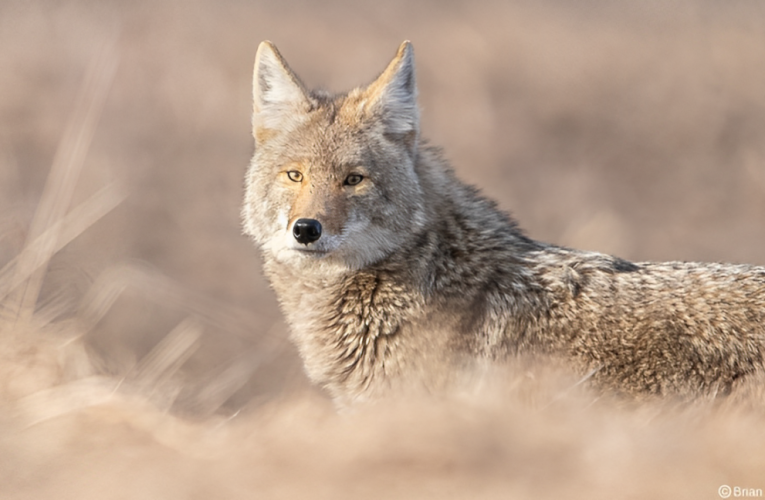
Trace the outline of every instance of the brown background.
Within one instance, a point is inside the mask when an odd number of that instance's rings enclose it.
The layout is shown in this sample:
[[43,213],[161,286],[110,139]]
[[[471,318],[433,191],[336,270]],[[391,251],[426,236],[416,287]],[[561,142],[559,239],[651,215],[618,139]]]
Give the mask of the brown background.
[[[202,295],[244,316],[233,326],[208,326],[203,346],[184,369],[189,393],[204,376],[286,335],[274,296],[261,275],[258,251],[240,234],[239,211],[244,173],[253,149],[250,130],[252,64],[259,41],[271,39],[308,86],[341,91],[372,81],[405,38],[414,42],[424,138],[442,147],[462,180],[476,185],[514,214],[531,237],[559,244],[612,253],[631,260],[704,260],[765,264],[765,5],[760,0],[704,1],[419,1],[207,1],[69,2],[1,0],[0,13],[0,266],[19,252],[88,65],[101,47],[112,42],[119,64],[74,197],[75,205],[114,180],[127,187],[128,199],[53,258],[41,299],[63,290],[77,303],[101,273],[124,263],[138,263],[168,277],[190,296]],[[127,292],[87,338],[101,373],[123,376],[186,314],[164,297]],[[228,412],[283,392],[288,384],[306,385],[293,347],[278,341],[247,384],[227,404]]]

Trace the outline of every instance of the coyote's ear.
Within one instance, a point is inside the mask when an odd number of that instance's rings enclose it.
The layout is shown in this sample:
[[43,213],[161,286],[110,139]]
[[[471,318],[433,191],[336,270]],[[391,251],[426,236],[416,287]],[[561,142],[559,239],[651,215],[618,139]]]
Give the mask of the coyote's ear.
[[409,41],[404,41],[400,46],[395,57],[379,77],[364,90],[365,102],[365,108],[375,113],[380,113],[387,128],[386,133],[408,138],[415,142],[419,127],[419,112],[417,104],[417,94],[414,70],[414,58],[412,46]]
[[293,119],[297,111],[306,110],[309,104],[308,97],[303,85],[273,44],[269,41],[262,41],[259,46],[256,55],[253,76],[253,115],[252,119],[253,135],[257,142],[262,142],[275,131],[286,126],[285,120]]

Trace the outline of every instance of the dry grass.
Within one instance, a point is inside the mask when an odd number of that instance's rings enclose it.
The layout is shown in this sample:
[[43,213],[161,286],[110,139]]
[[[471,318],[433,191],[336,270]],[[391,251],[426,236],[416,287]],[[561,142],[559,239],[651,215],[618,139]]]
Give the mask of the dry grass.
[[644,260],[689,259],[765,263],[765,93],[765,10],[757,0],[726,2],[503,2],[242,2],[5,2],[0,6],[0,348],[0,497],[9,499],[78,498],[716,498],[720,484],[765,489],[765,382],[754,383],[737,399],[676,407],[667,402],[636,406],[595,396],[549,366],[532,364],[484,374],[458,394],[423,400],[402,400],[341,415],[303,377],[272,296],[259,273],[257,254],[238,231],[241,181],[251,150],[249,124],[251,64],[258,41],[272,38],[308,84],[343,90],[374,77],[403,38],[414,40],[426,136],[445,147],[462,178],[479,185],[515,213],[533,237]]

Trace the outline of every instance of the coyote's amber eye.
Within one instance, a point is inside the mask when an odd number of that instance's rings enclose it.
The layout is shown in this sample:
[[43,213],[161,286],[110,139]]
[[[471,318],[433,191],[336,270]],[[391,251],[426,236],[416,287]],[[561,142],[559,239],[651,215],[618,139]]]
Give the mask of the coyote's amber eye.
[[301,172],[297,171],[289,171],[288,170],[287,175],[290,180],[294,182],[301,182],[303,178],[303,174]]
[[363,180],[363,176],[360,174],[350,174],[345,180],[344,184],[347,185],[353,186],[358,184]]

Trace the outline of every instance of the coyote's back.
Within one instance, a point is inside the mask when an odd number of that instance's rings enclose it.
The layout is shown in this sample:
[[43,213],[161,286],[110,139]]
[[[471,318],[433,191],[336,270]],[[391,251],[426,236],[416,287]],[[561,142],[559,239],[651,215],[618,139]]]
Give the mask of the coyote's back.
[[762,374],[765,345],[765,268],[740,265],[685,263],[633,263],[608,255],[567,249],[526,238],[514,221],[475,189],[460,182],[443,159],[420,140],[412,46],[406,41],[383,73],[370,85],[337,95],[307,90],[270,41],[261,43],[255,61],[253,133],[257,147],[247,175],[243,217],[245,230],[262,249],[266,273],[276,293],[310,377],[342,401],[372,398],[392,391],[446,387],[478,364],[507,362],[517,355],[542,355],[564,360],[575,372],[588,375],[601,388],[637,395],[674,395],[682,397],[726,393],[749,375]]

